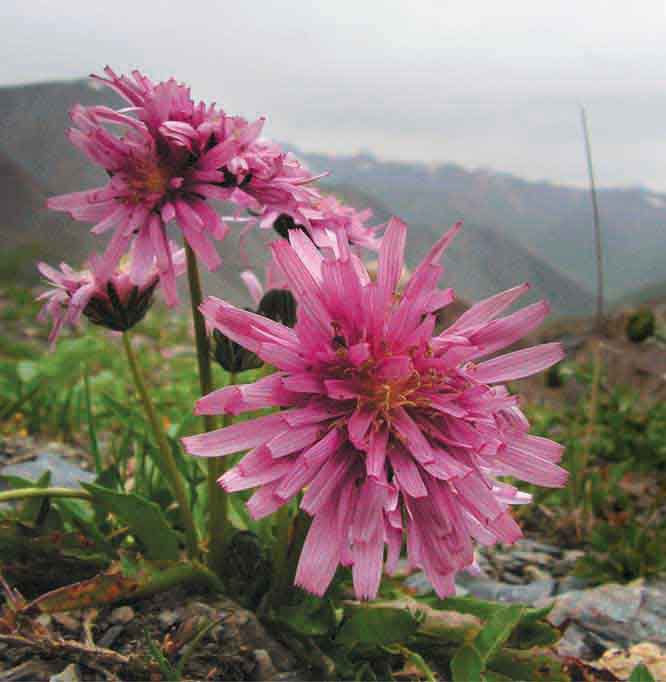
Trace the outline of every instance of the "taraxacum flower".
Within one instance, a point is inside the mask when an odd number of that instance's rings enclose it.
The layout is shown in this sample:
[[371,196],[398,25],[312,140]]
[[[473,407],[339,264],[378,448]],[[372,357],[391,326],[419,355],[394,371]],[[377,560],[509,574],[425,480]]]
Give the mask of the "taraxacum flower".
[[200,308],[210,324],[279,370],[252,384],[222,388],[197,401],[197,414],[239,413],[277,406],[283,410],[183,440],[188,453],[215,458],[250,449],[240,463],[221,477],[220,483],[227,492],[258,487],[246,506],[256,519],[270,514],[304,490],[300,507],[314,518],[297,565],[296,584],[317,595],[324,594],[339,564],[351,566],[355,592],[362,600],[376,597],[387,547],[386,570],[393,571],[400,555],[404,533],[409,564],[424,569],[439,596],[453,593],[455,572],[474,564],[473,538],[483,544],[514,541],[522,535],[507,505],[529,501],[529,496],[495,477],[506,475],[544,486],[562,486],[568,474],[557,465],[564,449],[555,442],[528,434],[529,425],[514,396],[501,384],[542,371],[564,357],[560,344],[549,343],[478,361],[481,357],[497,353],[537,327],[549,311],[544,301],[497,319],[529,286],[521,285],[475,304],[442,333],[435,333],[435,313],[453,300],[453,291],[436,288],[442,271],[437,261],[460,228],[456,225],[435,244],[400,292],[397,285],[403,269],[406,225],[395,219],[390,222],[380,248],[377,278],[372,282],[360,260],[342,242],[337,256],[320,253],[301,230],[272,245],[274,256],[298,302],[298,320],[294,330],[211,297]]
[[[131,77],[117,75],[107,66],[106,77],[94,77],[116,91],[130,104],[129,108],[117,111],[104,106],[75,107],[71,115],[74,126],[69,133],[70,140],[109,174],[109,180],[103,187],[50,198],[49,208],[68,212],[75,219],[95,223],[93,233],[114,232],[100,265],[101,274],[109,276],[132,239],[142,262],[156,255],[163,279],[171,281],[164,287],[170,305],[177,302],[173,267],[166,249],[166,224],[175,219],[188,243],[209,269],[216,269],[222,261],[208,237],[223,241],[229,229],[207,200],[226,200],[260,215],[265,211],[311,200],[306,185],[313,179],[305,167],[274,143],[259,139],[264,122],[263,117],[251,124],[239,117],[229,116],[216,107],[194,102],[187,87],[172,80],[155,83],[136,70]],[[120,128],[120,135],[111,132],[110,127]]]
[[[50,316],[54,323],[48,340],[54,344],[64,324],[75,325],[83,313],[92,323],[104,326],[114,331],[126,331],[142,320],[153,301],[155,289],[164,282],[160,279],[160,273],[154,258],[147,263],[139,258],[135,253],[131,259],[118,265],[111,276],[107,276],[99,258],[95,255],[89,259],[89,269],[75,271],[65,263],[61,263],[59,271],[43,263],[38,264],[39,271],[52,284],[52,288],[37,298],[46,301],[38,317],[43,320]],[[177,249],[172,242],[166,246],[176,276],[185,272],[185,254],[183,249]]]

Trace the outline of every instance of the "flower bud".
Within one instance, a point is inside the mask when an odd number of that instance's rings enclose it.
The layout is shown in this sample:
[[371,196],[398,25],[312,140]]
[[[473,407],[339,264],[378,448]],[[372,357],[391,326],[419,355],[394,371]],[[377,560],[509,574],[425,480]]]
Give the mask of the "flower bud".
[[296,301],[292,293],[286,289],[274,289],[268,291],[262,298],[259,304],[257,312],[262,315],[292,328],[296,322]]
[[141,287],[134,285],[122,296],[112,280],[108,281],[105,292],[99,291],[93,296],[83,310],[83,314],[94,324],[103,326],[114,331],[126,331],[130,329],[143,319],[154,300],[154,295],[159,279],[157,278],[145,286]]
[[262,366],[263,362],[260,358],[223,334],[216,328],[213,332],[213,355],[216,361],[228,372],[236,373],[252,369],[256,369]]

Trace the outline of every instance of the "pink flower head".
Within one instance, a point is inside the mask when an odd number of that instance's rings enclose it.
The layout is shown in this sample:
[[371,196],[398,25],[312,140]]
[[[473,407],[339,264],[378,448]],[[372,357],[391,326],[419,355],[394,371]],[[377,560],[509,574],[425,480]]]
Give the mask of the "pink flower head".
[[[48,340],[54,345],[64,324],[76,325],[82,313],[92,322],[116,331],[124,331],[131,328],[144,317],[153,300],[154,291],[160,283],[164,286],[165,282],[161,280],[159,270],[154,259],[148,264],[141,261],[135,254],[131,262],[118,264],[111,276],[107,277],[98,256],[89,258],[89,269],[77,271],[62,262],[59,271],[42,262],[38,264],[39,271],[54,286],[37,298],[45,302],[39,316],[42,321],[51,316],[54,323]],[[167,244],[170,260],[173,264],[175,276],[182,274],[185,269],[184,249],[176,250],[174,243]]]
[[514,541],[522,535],[507,506],[528,501],[529,497],[495,477],[507,475],[543,486],[563,486],[568,474],[556,464],[563,452],[560,444],[528,434],[529,423],[503,384],[539,372],[563,358],[561,345],[549,343],[497,356],[493,356],[537,327],[549,311],[544,301],[503,317],[497,317],[529,288],[524,284],[475,304],[442,333],[435,332],[435,313],[453,300],[452,290],[436,288],[442,269],[437,261],[460,228],[457,224],[436,243],[400,292],[398,284],[403,268],[406,225],[393,218],[380,246],[377,279],[372,281],[360,260],[344,247],[338,258],[321,254],[301,231],[290,232],[290,243],[280,240],[273,245],[274,256],[298,302],[298,320],[294,330],[209,297],[200,308],[211,324],[279,370],[253,384],[222,388],[197,401],[197,414],[239,413],[277,406],[283,410],[184,440],[187,451],[195,455],[214,457],[250,450],[238,465],[222,476],[219,482],[227,492],[258,487],[246,506],[256,519],[271,513],[304,490],[300,508],[314,517],[298,565],[295,583],[318,596],[325,592],[339,564],[351,566],[355,592],[362,600],[376,597],[387,547],[386,569],[391,573],[399,559],[404,532],[409,563],[424,570],[440,597],[454,592],[454,573],[474,564],[473,539],[485,544]]
[[293,204],[283,209],[281,213],[276,208],[265,212],[260,225],[265,228],[272,227],[284,238],[290,229],[300,228],[305,230],[319,248],[331,248],[337,251],[338,240],[344,239],[353,245],[375,250],[380,246],[377,233],[384,225],[370,226],[366,224],[373,214],[371,210],[358,211],[352,207],[344,204],[332,195],[322,195],[311,187],[308,201]]
[[209,237],[223,241],[229,229],[206,199],[229,201],[260,214],[268,206],[280,206],[306,200],[308,191],[300,186],[312,180],[307,170],[273,143],[259,140],[264,118],[250,123],[239,117],[228,116],[216,107],[194,102],[187,87],[172,80],[155,83],[136,70],[131,77],[117,75],[107,66],[106,77],[94,77],[119,93],[131,106],[119,112],[104,106],[75,107],[71,115],[74,125],[69,134],[70,140],[111,177],[104,187],[50,198],[49,208],[68,212],[74,219],[95,223],[92,231],[99,234],[114,229],[112,238],[100,264],[101,275],[109,277],[133,238],[141,262],[148,262],[155,256],[163,278],[172,280],[166,289],[168,303],[177,303],[174,267],[167,248],[166,224],[176,220],[188,243],[211,271],[222,263]]

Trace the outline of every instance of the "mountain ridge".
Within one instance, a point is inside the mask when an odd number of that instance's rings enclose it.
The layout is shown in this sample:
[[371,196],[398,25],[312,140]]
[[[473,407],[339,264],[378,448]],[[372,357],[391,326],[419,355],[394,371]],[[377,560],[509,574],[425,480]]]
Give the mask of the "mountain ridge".
[[[315,170],[331,169],[333,175],[321,182],[322,188],[332,191],[359,209],[372,208],[380,222],[395,214],[411,224],[407,258],[412,266],[447,225],[464,217],[466,228],[445,258],[450,282],[467,301],[491,294],[525,280],[532,280],[534,296],[551,300],[556,315],[589,315],[594,307],[588,261],[575,253],[567,254],[561,243],[579,234],[570,225],[580,223],[580,210],[589,199],[582,190],[557,186],[560,194],[535,201],[531,194],[539,191],[540,183],[531,183],[506,173],[467,170],[455,164],[424,164],[382,161],[366,153],[349,157],[306,153],[290,147]],[[90,164],[67,140],[68,112],[75,103],[120,107],[125,105],[115,93],[90,82],[78,80],[0,88],[0,115],[5,124],[0,131],[0,153],[13,164],[14,185],[19,177],[39,194],[56,194],[93,187],[106,181],[104,173]],[[90,248],[102,249],[104,244],[89,234],[89,227],[58,215],[63,235],[62,256],[79,258]],[[5,196],[2,215],[20,215],[25,235],[32,234],[33,243],[56,228],[50,217],[34,209],[34,202],[27,202],[28,210],[18,210]],[[208,277],[213,287],[222,285],[237,299],[245,297],[237,275],[248,264],[239,259],[233,241],[222,246],[229,267]],[[261,237],[255,229],[246,241],[251,263],[260,270],[267,256]],[[557,212],[556,219],[545,220],[546,226],[530,227],[543,209]],[[626,249],[625,240],[610,229],[608,233]],[[666,197],[651,193],[654,202],[666,204]],[[638,278],[633,289],[653,284]],[[548,234],[548,227],[556,227],[554,236]],[[21,228],[12,231],[14,241]],[[56,243],[51,250],[57,252],[60,245]]]

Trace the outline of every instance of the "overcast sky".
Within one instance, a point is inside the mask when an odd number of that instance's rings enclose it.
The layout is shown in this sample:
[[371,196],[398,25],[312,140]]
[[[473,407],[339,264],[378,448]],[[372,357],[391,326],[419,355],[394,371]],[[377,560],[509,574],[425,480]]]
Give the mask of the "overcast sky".
[[192,85],[195,96],[218,101],[228,112],[249,115],[268,114],[267,134],[310,151],[345,154],[368,150],[381,158],[460,163],[469,167],[485,167],[526,177],[579,185],[587,182],[578,107],[587,107],[599,185],[643,185],[666,192],[666,13],[664,0],[557,0],[360,0],[264,2],[119,0],[0,0],[0,85],[81,77],[110,63],[117,71],[140,68],[155,78],[175,77]]

